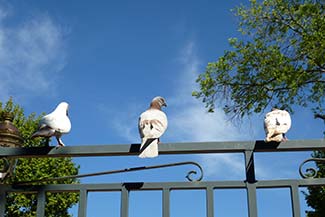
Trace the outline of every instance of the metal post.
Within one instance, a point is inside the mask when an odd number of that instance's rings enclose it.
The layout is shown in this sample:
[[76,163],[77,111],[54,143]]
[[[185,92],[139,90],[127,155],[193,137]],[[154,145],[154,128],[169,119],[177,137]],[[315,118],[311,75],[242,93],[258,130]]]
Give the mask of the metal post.
[[125,185],[122,189],[121,194],[121,217],[128,217],[129,207],[129,190],[125,188]]
[[164,188],[163,191],[163,208],[162,213],[163,211],[163,217],[170,217],[170,189],[168,188]]
[[257,208],[256,191],[256,185],[254,184],[247,183],[247,191],[248,209],[248,216],[251,217],[257,217]]
[[5,215],[6,199],[6,192],[4,191],[0,191],[0,216],[4,216]]
[[252,150],[248,150],[250,151],[245,151],[245,158],[246,178],[247,197],[248,203],[248,211],[249,217],[257,217],[257,209],[256,190],[256,184],[255,186],[256,181],[255,177],[254,160],[254,154]]
[[207,213],[207,217],[214,217],[214,198],[213,187],[207,187],[206,190],[206,197]]
[[245,151],[245,165],[246,177],[246,181],[249,183],[254,183],[256,182],[255,175],[254,159],[254,155],[253,151]]
[[86,217],[87,213],[87,201],[88,191],[84,189],[82,189],[81,191],[80,189],[79,198],[79,202],[78,213],[78,217]]
[[37,199],[37,210],[36,217],[44,217],[45,215],[45,201],[46,203],[45,199],[46,199],[45,191],[41,190],[38,192]]
[[298,217],[302,216],[300,214],[300,206],[298,185],[296,184],[297,185],[292,185],[290,189],[291,190],[291,194],[292,206],[293,217]]

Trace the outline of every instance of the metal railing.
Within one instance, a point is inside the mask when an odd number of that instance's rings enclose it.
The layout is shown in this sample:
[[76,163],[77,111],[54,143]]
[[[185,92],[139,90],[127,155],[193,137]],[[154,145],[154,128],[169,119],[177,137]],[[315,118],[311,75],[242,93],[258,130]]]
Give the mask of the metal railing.
[[[222,142],[188,143],[171,143],[159,145],[159,154],[193,154],[216,153],[243,153],[245,161],[245,169],[246,179],[235,181],[210,181],[190,180],[190,182],[157,182],[149,183],[143,182],[129,183],[87,184],[72,184],[28,185],[28,183],[23,183],[13,186],[4,184],[0,185],[0,216],[4,216],[5,210],[6,199],[6,194],[10,192],[31,193],[37,194],[37,217],[43,217],[45,212],[45,198],[46,192],[79,192],[80,197],[79,200],[78,217],[86,217],[87,209],[87,198],[89,192],[114,191],[121,193],[121,206],[120,217],[129,217],[129,191],[157,190],[162,192],[162,217],[170,217],[170,194],[172,190],[189,190],[200,189],[206,191],[206,217],[214,217],[214,189],[246,189],[247,194],[248,212],[248,217],[257,217],[257,209],[256,190],[262,188],[290,188],[292,211],[293,217],[300,217],[299,187],[318,186],[325,186],[325,178],[306,178],[300,166],[301,179],[271,180],[256,180],[255,176],[254,161],[254,153],[259,152],[293,152],[302,151],[325,150],[325,140],[294,140],[283,143],[265,143],[264,141]],[[46,157],[78,157],[101,156],[120,156],[139,155],[140,144],[132,144],[130,145],[71,146],[59,147],[8,148],[0,147],[0,158],[6,158],[13,157],[17,158]],[[126,172],[145,169],[142,167],[127,169]],[[309,161],[323,161],[323,159],[306,159],[302,164]],[[194,162],[181,162],[176,164],[198,164]],[[174,165],[165,165],[159,165],[165,167]],[[316,172],[314,168],[308,170]],[[193,170],[188,173],[195,173]]]

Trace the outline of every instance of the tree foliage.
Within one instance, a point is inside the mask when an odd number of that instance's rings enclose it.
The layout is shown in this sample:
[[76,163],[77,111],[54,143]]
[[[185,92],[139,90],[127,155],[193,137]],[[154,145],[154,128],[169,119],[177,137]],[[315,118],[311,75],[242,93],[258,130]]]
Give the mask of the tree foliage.
[[[71,158],[19,158],[17,164],[14,176],[4,181],[9,184],[10,183],[32,180],[37,180],[43,178],[58,177],[78,174],[79,166],[77,166],[73,163]],[[41,138],[32,140],[29,138],[36,130],[41,116],[36,117],[35,113],[25,116],[23,110],[19,105],[15,105],[11,99],[4,104],[0,102],[0,117],[3,112],[12,112],[14,115],[14,124],[19,130],[24,141],[23,147],[34,147],[47,145],[47,141]],[[6,209],[6,216],[15,217],[22,217],[20,216],[29,217],[36,216],[37,195],[33,194],[8,193],[6,197],[7,202]],[[72,216],[68,213],[68,209],[78,202],[78,194],[74,193],[47,193],[46,195],[45,216],[50,217],[65,217]],[[76,180],[71,179],[69,180],[46,182],[41,184],[58,184],[63,183],[67,184],[79,182]]]
[[[235,14],[239,19],[239,31],[243,37],[229,39],[231,50],[225,51],[223,55],[214,62],[208,63],[205,71],[196,79],[200,90],[192,92],[195,97],[202,100],[209,112],[213,112],[216,104],[222,105],[225,113],[233,117],[241,117],[255,113],[259,113],[270,107],[283,107],[292,112],[294,105],[309,107],[314,111],[315,117],[325,121],[324,105],[325,97],[325,0],[267,0],[261,1],[251,0],[249,6],[241,5],[234,10]],[[305,195],[308,204],[315,211],[307,211],[308,217],[325,217],[325,186],[320,187],[310,187]],[[318,177],[325,177],[325,165],[317,164],[319,170]],[[325,157],[325,152],[313,152],[313,157]]]
[[[323,217],[325,214],[325,186],[310,186],[312,187],[308,187],[308,193],[304,193],[308,206],[312,207],[315,210],[311,211],[306,211],[308,217]],[[325,177],[325,167],[321,163],[317,163],[318,170],[317,177]],[[313,153],[313,157],[318,158],[325,158],[325,152],[320,151],[316,151]]]
[[284,107],[291,111],[293,105],[305,106],[312,104],[317,111],[321,108],[325,98],[325,1],[309,0],[267,0],[260,2],[252,0],[249,7],[241,6],[235,9],[235,14],[239,19],[239,31],[244,35],[242,39],[234,38],[228,39],[232,49],[226,52],[215,62],[209,63],[205,72],[200,75],[197,80],[201,90],[193,92],[193,95],[202,100],[205,104],[209,111],[213,111],[216,103],[224,102],[224,111],[234,117],[241,117],[254,113],[259,113],[269,106]]

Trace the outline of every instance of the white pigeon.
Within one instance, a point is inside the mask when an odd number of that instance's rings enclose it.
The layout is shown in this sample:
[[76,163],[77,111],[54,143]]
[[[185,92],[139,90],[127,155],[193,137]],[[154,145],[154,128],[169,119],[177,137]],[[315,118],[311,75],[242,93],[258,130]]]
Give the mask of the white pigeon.
[[290,115],[287,111],[274,108],[273,108],[271,112],[267,113],[264,120],[264,127],[266,135],[265,141],[267,142],[274,141],[279,142],[286,141],[287,139],[285,135],[286,132],[290,129],[291,125],[291,119]]
[[62,134],[66,134],[70,132],[71,128],[71,124],[70,120],[68,116],[68,109],[69,105],[65,102],[61,102],[52,113],[46,115],[40,120],[39,127],[38,131],[34,133],[31,137],[31,138],[38,137],[44,137],[48,138],[54,136],[55,136],[58,142],[58,146],[65,146],[61,139]]
[[139,119],[138,126],[139,131],[142,141],[140,148],[140,153],[139,158],[152,158],[158,156],[158,143],[160,142],[160,138],[163,134],[167,128],[168,124],[167,117],[165,113],[161,109],[162,106],[167,106],[164,97],[157,96],[151,101],[150,108],[141,114]]

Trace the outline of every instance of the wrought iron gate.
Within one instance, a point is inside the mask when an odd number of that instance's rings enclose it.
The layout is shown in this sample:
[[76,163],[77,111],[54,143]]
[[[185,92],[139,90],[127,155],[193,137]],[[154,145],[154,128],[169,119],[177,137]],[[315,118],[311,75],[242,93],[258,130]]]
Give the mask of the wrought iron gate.
[[[113,191],[121,193],[121,206],[120,217],[129,217],[129,195],[130,191],[146,191],[157,190],[162,192],[162,217],[170,217],[170,193],[174,190],[191,190],[198,189],[205,190],[206,194],[206,217],[214,217],[214,190],[219,189],[245,189],[247,193],[248,211],[248,217],[257,217],[257,209],[256,190],[263,188],[286,188],[290,189],[291,195],[291,201],[293,217],[300,217],[299,187],[318,186],[325,186],[325,178],[306,177],[305,173],[302,170],[302,166],[305,162],[312,161],[324,161],[324,159],[308,159],[302,163],[299,169],[302,179],[272,180],[256,180],[255,176],[254,161],[254,153],[259,152],[290,152],[320,150],[325,150],[325,140],[297,140],[283,143],[266,143],[263,141],[239,142],[220,142],[160,144],[159,149],[159,154],[193,154],[216,153],[244,153],[246,173],[246,179],[235,181],[202,181],[198,177],[196,181],[189,177],[190,182],[174,182],[148,183],[144,182],[128,183],[88,184],[69,184],[47,185],[29,185],[26,183],[23,185],[0,185],[0,216],[4,216],[5,210],[6,199],[6,194],[10,192],[33,193],[37,193],[37,217],[43,217],[45,212],[45,198],[46,192],[79,192],[80,196],[78,212],[78,217],[86,217],[87,209],[87,197],[89,192]],[[8,158],[13,157],[17,158],[38,157],[75,157],[98,156],[120,156],[137,155],[139,151],[139,144],[131,145],[113,145],[91,146],[69,146],[60,148],[48,147],[22,148],[8,148],[0,147],[0,158]],[[163,165],[157,166],[174,166],[186,164],[197,164],[194,162],[181,162],[173,165]],[[142,167],[140,168],[132,168],[125,172],[146,169]],[[189,176],[196,172],[190,171]],[[316,171],[309,168],[309,171]]]

